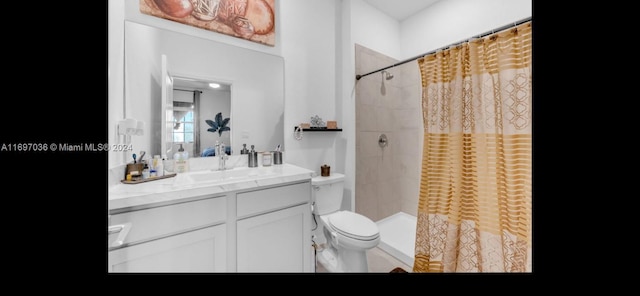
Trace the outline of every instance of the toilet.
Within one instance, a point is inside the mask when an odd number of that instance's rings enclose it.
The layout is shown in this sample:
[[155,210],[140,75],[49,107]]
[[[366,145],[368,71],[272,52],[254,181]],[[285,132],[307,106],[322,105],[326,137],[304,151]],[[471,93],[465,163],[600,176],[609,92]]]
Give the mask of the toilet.
[[327,242],[325,248],[317,254],[317,259],[329,272],[368,272],[366,251],[377,246],[380,240],[379,230],[376,223],[366,217],[355,212],[340,210],[342,202],[345,175],[334,173],[329,176],[319,176],[312,178],[313,214],[320,218],[318,222],[323,228],[323,234]]

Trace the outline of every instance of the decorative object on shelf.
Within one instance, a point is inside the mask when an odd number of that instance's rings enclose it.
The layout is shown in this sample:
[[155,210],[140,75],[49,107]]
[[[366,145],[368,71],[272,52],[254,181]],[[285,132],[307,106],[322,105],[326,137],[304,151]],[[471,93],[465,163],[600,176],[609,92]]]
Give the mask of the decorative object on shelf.
[[220,137],[222,134],[222,132],[226,131],[230,131],[230,127],[227,126],[231,118],[227,118],[223,119],[222,113],[220,111],[216,116],[214,121],[208,119],[207,118],[206,123],[212,127],[206,130],[210,132],[214,132],[218,131]]
[[325,123],[318,115],[314,115],[316,116],[311,117],[311,128],[326,128],[326,124]]
[[327,121],[327,129],[337,129],[337,121]]
[[309,129],[311,127],[310,123],[302,123],[298,126],[300,126],[300,128],[305,129]]

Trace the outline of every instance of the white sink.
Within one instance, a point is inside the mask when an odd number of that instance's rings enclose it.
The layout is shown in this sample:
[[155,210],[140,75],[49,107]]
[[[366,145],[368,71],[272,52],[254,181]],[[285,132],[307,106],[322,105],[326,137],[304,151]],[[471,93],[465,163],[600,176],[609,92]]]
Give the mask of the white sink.
[[253,168],[243,167],[239,167],[237,168],[222,170],[210,170],[189,172],[184,174],[193,182],[196,183],[224,183],[252,179],[258,179],[264,177],[275,176],[276,172],[268,168],[260,167]]

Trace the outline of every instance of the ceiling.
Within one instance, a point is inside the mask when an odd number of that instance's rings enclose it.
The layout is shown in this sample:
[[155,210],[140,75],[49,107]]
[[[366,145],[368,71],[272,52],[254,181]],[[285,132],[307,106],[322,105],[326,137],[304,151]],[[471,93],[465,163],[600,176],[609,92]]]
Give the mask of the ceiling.
[[363,0],[367,3],[374,7],[393,18],[399,21],[402,21],[416,13],[422,10],[436,2],[441,0],[395,0],[391,1],[387,0]]

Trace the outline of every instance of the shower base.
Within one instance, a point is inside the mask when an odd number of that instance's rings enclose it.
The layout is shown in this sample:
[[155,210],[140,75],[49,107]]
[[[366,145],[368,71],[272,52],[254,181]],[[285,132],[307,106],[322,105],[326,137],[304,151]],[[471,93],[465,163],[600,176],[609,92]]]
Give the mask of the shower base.
[[413,268],[415,249],[415,241],[417,218],[404,212],[399,212],[375,222],[377,223],[380,233],[380,237],[381,239],[378,247],[387,253]]

